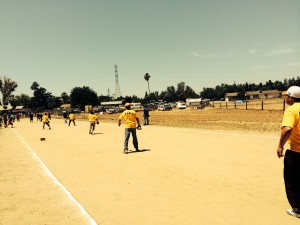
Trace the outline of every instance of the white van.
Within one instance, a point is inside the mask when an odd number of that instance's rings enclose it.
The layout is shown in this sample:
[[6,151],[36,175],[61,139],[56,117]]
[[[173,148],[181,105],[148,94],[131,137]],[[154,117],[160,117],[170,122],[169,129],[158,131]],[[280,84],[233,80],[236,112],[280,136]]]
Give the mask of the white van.
[[141,103],[132,103],[131,106],[132,109],[135,110],[143,110],[143,107]]

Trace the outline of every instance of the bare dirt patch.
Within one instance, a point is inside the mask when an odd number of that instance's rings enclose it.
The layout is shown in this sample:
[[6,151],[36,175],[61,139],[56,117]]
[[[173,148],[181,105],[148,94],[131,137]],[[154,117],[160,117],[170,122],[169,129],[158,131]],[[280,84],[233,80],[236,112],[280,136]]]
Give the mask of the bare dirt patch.
[[[253,110],[231,109],[208,107],[204,109],[192,109],[188,108],[183,110],[174,109],[170,111],[150,111],[150,125],[154,125],[172,127],[196,128],[203,129],[238,130],[273,132],[279,131],[283,113],[283,111],[279,110]],[[107,114],[105,113],[99,116],[100,121],[107,122],[113,122],[117,123],[118,114]],[[139,115],[142,125],[143,123],[143,112],[140,110]],[[85,119],[86,115],[81,115],[79,118]]]

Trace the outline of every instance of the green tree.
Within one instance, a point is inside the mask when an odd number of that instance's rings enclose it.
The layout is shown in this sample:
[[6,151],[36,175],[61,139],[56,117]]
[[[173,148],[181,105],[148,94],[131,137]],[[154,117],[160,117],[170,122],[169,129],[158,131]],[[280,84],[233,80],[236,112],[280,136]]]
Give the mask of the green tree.
[[200,95],[200,97],[210,99],[215,99],[216,97],[216,96],[215,92],[213,88],[203,88],[203,90]]
[[180,101],[184,101],[186,100],[185,91],[185,83],[183,82],[181,82],[177,84],[177,88],[176,93],[178,97],[179,102]]
[[4,76],[3,80],[4,81],[0,80],[0,90],[2,94],[2,105],[4,105],[8,104],[10,99],[12,99],[13,96],[11,95],[15,90],[18,86],[16,82],[12,80],[11,79]]
[[102,95],[98,97],[98,102],[101,103],[102,102],[106,102],[111,101],[111,97],[109,96],[104,96]]
[[158,99],[158,93],[156,92],[154,93],[152,93],[146,96],[145,97],[141,102],[143,103],[141,104],[146,104],[150,102],[151,100],[158,101],[159,97]]
[[31,98],[30,96],[25,94],[20,94],[22,95],[18,95],[14,97],[14,105],[17,106],[25,106],[23,107],[28,108],[30,106]]
[[57,97],[50,95],[52,96],[48,96],[47,101],[47,109],[52,109],[60,107],[63,103],[61,97]]
[[70,98],[70,102],[72,107],[78,107],[82,110],[84,109],[85,105],[93,105],[91,106],[99,105],[97,93],[93,90],[90,88],[86,86],[82,86],[84,87],[76,87],[71,90]]
[[125,96],[125,97],[122,102],[123,106],[124,105],[127,103],[132,103],[133,101],[131,97],[132,96]]
[[33,96],[31,99],[31,107],[36,110],[40,111],[41,110],[49,109],[53,109],[59,106],[61,106],[57,104],[59,103],[55,104],[56,101],[54,96],[44,88],[39,86],[40,85],[36,82],[33,82],[32,86],[31,84],[31,90],[33,90]]
[[64,91],[61,95],[61,97],[63,104],[69,104],[70,102],[70,96],[65,92]]
[[196,93],[191,87],[187,86],[186,86],[184,91],[186,99],[187,98],[196,98],[200,96],[196,94]]

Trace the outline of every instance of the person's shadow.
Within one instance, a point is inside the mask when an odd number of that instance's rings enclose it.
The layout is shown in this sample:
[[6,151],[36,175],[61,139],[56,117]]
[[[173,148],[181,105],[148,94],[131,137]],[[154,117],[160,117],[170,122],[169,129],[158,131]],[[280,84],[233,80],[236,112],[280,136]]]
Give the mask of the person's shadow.
[[95,135],[104,134],[102,133],[98,133],[96,132],[91,135]]
[[128,154],[139,153],[147,152],[148,151],[152,151],[149,149],[141,149],[138,151],[134,150],[130,150],[126,153]]

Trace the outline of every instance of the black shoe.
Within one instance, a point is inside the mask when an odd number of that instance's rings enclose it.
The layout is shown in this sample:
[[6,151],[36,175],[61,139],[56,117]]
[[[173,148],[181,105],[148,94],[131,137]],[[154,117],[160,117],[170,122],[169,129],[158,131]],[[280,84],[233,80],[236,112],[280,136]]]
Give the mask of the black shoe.
[[137,152],[141,152],[141,150],[137,149],[136,150]]
[[128,148],[124,148],[124,154],[127,154],[128,152]]

